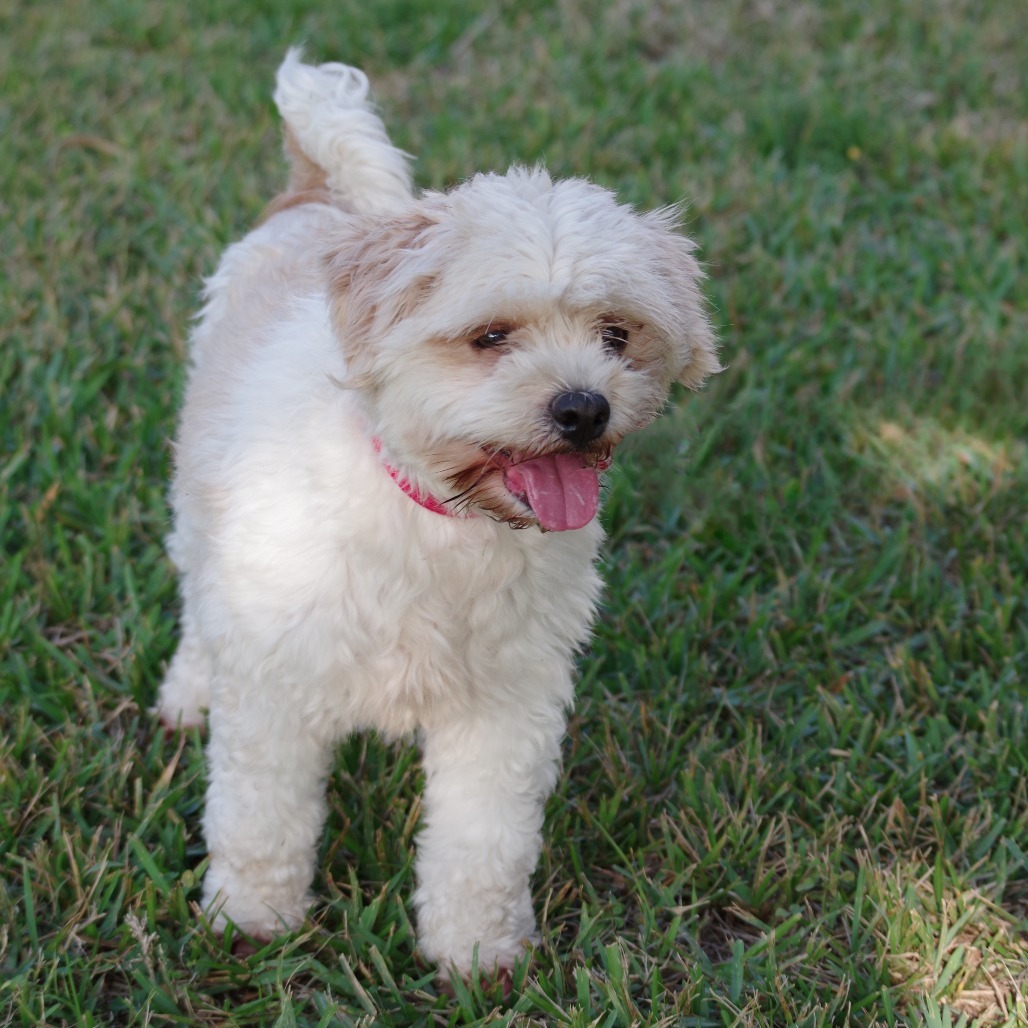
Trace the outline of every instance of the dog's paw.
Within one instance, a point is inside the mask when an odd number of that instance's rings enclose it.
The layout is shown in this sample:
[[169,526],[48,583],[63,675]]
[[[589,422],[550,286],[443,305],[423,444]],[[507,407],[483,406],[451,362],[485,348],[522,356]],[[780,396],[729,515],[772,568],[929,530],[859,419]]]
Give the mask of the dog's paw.
[[237,936],[233,939],[230,947],[232,956],[239,961],[246,961],[250,959],[271,941],[269,937],[258,936]]
[[195,728],[199,729],[201,736],[206,735],[206,719],[201,711],[198,718],[187,719],[182,717],[180,712],[169,712],[158,706],[150,709],[150,713],[156,717],[166,740],[172,740],[178,737],[181,732]]
[[[503,1002],[509,1001],[514,991],[514,969],[505,967],[496,967],[490,971],[478,973],[477,982],[483,992],[488,996],[499,996]],[[473,985],[473,979],[468,975],[453,969],[447,973],[440,968],[437,978],[439,991],[451,999],[457,999],[457,981],[461,981],[467,988]]]
[[152,711],[158,718],[167,734],[172,734],[180,728],[203,727],[206,721],[206,712],[210,706],[211,683],[213,678],[213,663],[195,628],[190,629],[188,623],[182,639],[162,682],[156,704]]

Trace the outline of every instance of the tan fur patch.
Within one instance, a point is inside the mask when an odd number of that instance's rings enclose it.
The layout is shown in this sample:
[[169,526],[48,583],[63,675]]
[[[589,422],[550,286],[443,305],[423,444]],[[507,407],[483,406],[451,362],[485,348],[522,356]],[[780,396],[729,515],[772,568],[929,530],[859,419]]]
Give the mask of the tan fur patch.
[[326,190],[328,181],[326,171],[307,156],[304,152],[290,127],[286,125],[283,132],[283,149],[289,162],[290,172],[287,191],[293,193],[303,193],[316,190]]
[[331,302],[332,316],[349,365],[359,375],[362,371],[361,352],[365,340],[376,328],[379,317],[383,315],[389,326],[413,315],[433,286],[434,278],[426,273],[398,288],[396,281],[405,258],[423,246],[421,235],[435,223],[420,212],[368,222],[365,231],[359,236],[347,241],[330,259],[329,268],[332,298]]
[[276,214],[289,209],[306,204],[323,204],[334,205],[334,200],[329,190],[308,190],[300,192],[284,192],[272,199],[263,210],[257,224],[262,224]]
[[291,208],[311,203],[333,204],[334,200],[328,187],[326,172],[305,154],[290,127],[285,125],[283,131],[283,149],[289,164],[289,177],[286,189],[270,201],[261,213],[258,224],[262,224],[274,215]]

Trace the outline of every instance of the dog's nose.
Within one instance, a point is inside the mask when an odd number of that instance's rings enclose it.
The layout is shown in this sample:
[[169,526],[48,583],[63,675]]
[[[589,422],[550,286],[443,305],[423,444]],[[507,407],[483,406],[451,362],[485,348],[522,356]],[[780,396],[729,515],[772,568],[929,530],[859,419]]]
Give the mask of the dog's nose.
[[601,436],[606,429],[610,418],[610,406],[606,397],[600,393],[581,391],[569,391],[558,394],[552,401],[550,407],[551,416],[565,439],[577,447],[583,447]]

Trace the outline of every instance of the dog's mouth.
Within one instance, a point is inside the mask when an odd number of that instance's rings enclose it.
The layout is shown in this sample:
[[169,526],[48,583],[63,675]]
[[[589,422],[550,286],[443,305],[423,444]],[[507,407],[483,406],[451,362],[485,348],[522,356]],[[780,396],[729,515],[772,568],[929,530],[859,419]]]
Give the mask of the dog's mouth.
[[503,449],[490,451],[490,463],[499,468],[505,488],[511,496],[530,510],[542,529],[548,531],[567,531],[582,528],[596,516],[599,503],[599,472],[610,466],[610,456],[575,452],[558,452],[533,455]]

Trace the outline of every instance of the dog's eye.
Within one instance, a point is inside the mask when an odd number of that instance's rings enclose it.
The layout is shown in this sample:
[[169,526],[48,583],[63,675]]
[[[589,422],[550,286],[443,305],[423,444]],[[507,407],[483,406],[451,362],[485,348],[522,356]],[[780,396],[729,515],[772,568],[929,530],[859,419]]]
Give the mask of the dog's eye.
[[473,346],[479,349],[491,349],[502,345],[506,340],[509,334],[507,330],[503,329],[489,329],[473,340]]
[[604,325],[602,331],[602,340],[605,346],[613,352],[619,355],[625,352],[628,341],[628,332],[624,327],[617,325]]

